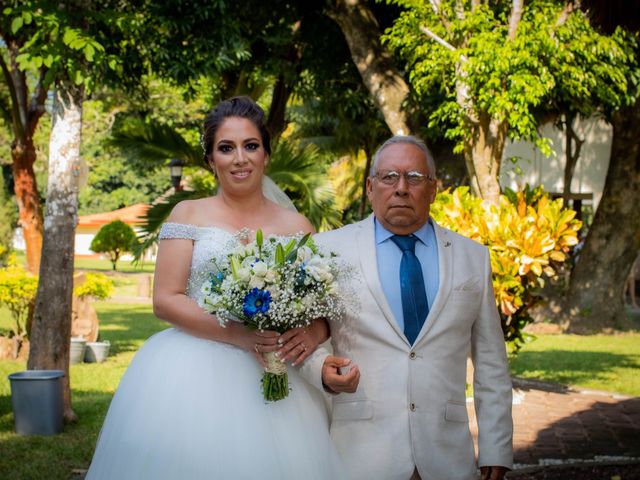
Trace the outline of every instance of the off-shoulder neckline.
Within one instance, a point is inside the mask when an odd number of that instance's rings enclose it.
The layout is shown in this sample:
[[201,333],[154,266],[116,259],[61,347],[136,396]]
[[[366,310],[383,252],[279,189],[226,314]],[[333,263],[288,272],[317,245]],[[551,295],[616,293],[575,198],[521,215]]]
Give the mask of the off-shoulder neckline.
[[[245,227],[234,232],[231,231],[222,227],[212,225],[210,226],[202,226],[191,224],[175,222],[166,222],[162,225],[176,225],[198,229],[209,230],[215,230],[220,231],[227,234],[232,237],[237,238],[241,237],[246,236],[251,232],[255,232],[255,230]],[[302,233],[299,233],[293,234],[275,234],[271,233],[264,235],[267,237],[273,237],[284,238],[293,237]]]

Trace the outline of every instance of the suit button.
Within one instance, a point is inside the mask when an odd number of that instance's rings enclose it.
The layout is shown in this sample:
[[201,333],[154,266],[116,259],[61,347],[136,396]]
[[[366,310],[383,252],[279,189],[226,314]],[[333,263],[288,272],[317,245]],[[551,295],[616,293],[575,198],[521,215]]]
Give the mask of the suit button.
[[416,353],[412,351],[409,356],[410,358],[411,359],[415,359],[416,357]]
[[416,410],[416,405],[413,403],[410,404],[410,409],[412,412]]

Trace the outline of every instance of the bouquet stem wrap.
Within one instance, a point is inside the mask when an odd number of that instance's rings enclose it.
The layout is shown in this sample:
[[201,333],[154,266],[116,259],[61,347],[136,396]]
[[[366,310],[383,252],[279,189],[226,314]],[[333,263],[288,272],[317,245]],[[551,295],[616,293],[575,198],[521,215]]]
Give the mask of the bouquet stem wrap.
[[262,354],[267,366],[262,378],[263,393],[266,401],[277,401],[283,399],[288,396],[289,390],[287,370],[287,366],[277,358],[274,352],[267,352]]

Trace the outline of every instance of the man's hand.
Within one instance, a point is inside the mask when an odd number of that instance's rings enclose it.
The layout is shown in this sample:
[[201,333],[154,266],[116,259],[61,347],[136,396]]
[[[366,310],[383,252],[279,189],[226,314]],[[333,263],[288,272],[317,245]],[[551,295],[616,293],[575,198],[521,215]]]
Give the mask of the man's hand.
[[500,466],[485,466],[480,468],[481,472],[481,480],[503,480],[504,476],[508,470],[506,467]]
[[[350,359],[328,355],[325,360],[322,369],[322,381],[329,391],[333,393],[353,393],[356,391],[360,377],[360,373],[357,365],[352,365]],[[350,371],[342,374],[341,370],[351,365]]]

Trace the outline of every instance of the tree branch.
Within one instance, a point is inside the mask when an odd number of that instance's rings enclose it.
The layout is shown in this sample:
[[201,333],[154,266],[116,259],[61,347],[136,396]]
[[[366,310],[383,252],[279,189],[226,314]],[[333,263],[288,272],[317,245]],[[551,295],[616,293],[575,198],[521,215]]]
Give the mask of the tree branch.
[[[424,33],[432,39],[449,50],[453,51],[457,51],[457,48],[452,45],[427,28],[423,26],[419,26],[420,31]],[[461,59],[466,62],[468,60],[465,55],[460,55]]]
[[33,93],[27,114],[28,116],[28,123],[27,127],[29,132],[33,132],[42,115],[46,112],[44,106],[48,91],[45,87],[45,77],[48,69],[43,66],[40,70],[40,75],[37,83],[34,89]]
[[514,40],[516,35],[517,29],[522,17],[523,9],[523,0],[513,0],[511,14],[510,13],[508,38],[511,40]]
[[579,9],[581,6],[581,0],[576,0],[567,3],[562,10],[556,22],[555,27],[562,26],[566,21],[571,13],[575,10]]

